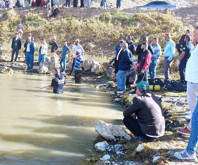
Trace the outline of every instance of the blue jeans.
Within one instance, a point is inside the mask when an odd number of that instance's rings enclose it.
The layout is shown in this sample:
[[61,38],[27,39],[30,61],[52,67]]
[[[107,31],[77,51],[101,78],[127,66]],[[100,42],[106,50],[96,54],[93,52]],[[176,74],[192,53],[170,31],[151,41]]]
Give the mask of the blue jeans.
[[[197,103],[194,111],[192,115],[191,124],[191,132],[190,137],[187,148],[187,152],[191,154],[193,154],[198,141],[198,100]],[[197,98],[198,99],[198,95]]]
[[66,71],[66,67],[67,57],[62,57],[60,62],[61,72],[65,72]]
[[46,55],[44,54],[40,54],[39,57],[38,61],[39,59],[39,67],[41,62],[41,60],[44,64],[46,57]]
[[27,64],[28,69],[33,69],[33,65],[34,55],[33,53],[26,52],[26,56]]
[[13,60],[15,52],[16,54],[15,61],[17,61],[17,60],[19,49],[18,49],[14,47],[12,50],[12,52],[11,63]]
[[121,0],[117,0],[116,5],[117,8],[120,8],[121,6]]
[[119,70],[116,75],[117,85],[117,89],[120,90],[125,91],[126,89],[126,78],[125,74],[128,72],[126,71]]
[[70,7],[70,0],[66,0],[66,7]]
[[157,65],[159,62],[158,58],[157,60],[156,58],[155,60],[151,62],[149,69],[150,77],[152,81],[156,76],[156,71]]

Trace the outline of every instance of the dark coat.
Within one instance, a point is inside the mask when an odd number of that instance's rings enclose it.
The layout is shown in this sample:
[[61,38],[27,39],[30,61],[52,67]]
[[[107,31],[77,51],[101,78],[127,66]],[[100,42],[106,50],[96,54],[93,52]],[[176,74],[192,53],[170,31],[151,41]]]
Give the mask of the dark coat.
[[118,70],[120,70],[125,71],[130,70],[130,63],[132,66],[133,63],[132,58],[132,54],[130,50],[126,49],[123,51],[123,54],[120,60],[119,59]]
[[137,119],[143,133],[147,135],[158,136],[163,136],[165,131],[165,121],[162,110],[161,105],[161,103],[158,98],[153,95],[152,95],[149,93],[143,95],[142,96],[134,97],[133,102],[129,107],[124,110],[124,116],[127,117],[131,117],[131,114],[135,113],[138,118],[139,119]]
[[[21,39],[18,39],[17,42],[17,48],[18,50],[21,49]],[[14,46],[14,41],[16,37],[14,37],[12,41],[12,46],[11,46],[13,50]]]

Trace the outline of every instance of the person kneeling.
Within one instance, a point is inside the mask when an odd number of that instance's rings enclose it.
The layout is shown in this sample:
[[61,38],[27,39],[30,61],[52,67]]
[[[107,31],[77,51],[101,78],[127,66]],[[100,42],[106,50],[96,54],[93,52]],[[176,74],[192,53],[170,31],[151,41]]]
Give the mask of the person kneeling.
[[60,70],[55,68],[54,71],[54,76],[55,76],[52,80],[51,86],[49,87],[53,88],[53,93],[55,93],[59,94],[63,93],[63,87],[66,83],[66,81],[64,77],[64,75],[60,74]]
[[137,89],[136,93],[138,96],[133,98],[133,102],[129,107],[125,109],[123,113],[124,117],[123,121],[125,126],[132,132],[134,136],[141,137],[145,139],[145,140],[149,140],[163,136],[165,131],[165,121],[162,110],[160,100],[149,92],[149,84],[145,81],[141,81],[136,85]]

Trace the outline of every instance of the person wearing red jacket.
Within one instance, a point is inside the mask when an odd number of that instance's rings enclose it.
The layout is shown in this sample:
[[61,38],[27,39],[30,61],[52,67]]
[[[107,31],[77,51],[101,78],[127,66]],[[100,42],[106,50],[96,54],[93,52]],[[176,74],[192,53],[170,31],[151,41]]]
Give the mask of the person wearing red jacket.
[[136,68],[136,69],[138,72],[138,78],[137,83],[141,81],[147,81],[148,83],[148,71],[150,64],[152,55],[151,54],[149,50],[148,49],[148,44],[146,43],[142,43],[141,49],[143,50],[142,55],[141,53],[141,58]]

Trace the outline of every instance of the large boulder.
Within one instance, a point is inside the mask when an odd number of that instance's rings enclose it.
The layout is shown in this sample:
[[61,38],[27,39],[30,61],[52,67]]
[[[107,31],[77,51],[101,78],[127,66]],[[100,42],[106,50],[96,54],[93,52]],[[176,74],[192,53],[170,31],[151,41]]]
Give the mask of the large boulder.
[[120,126],[118,125],[114,125],[106,123],[103,121],[99,120],[96,124],[95,126],[95,130],[96,132],[107,140],[113,141],[124,140],[129,140],[127,141],[131,140],[131,136]]
[[44,62],[46,63],[41,63],[38,70],[39,73],[48,73],[48,62]]
[[109,79],[114,79],[115,75],[115,69],[111,67],[109,67],[106,72],[107,77],[111,78]]
[[92,66],[93,60],[85,60],[84,63],[84,71],[88,71],[91,70]]
[[13,74],[13,70],[10,68],[6,66],[1,66],[0,69],[0,73],[3,74]]
[[96,61],[92,61],[92,65],[91,70],[92,73],[96,73],[96,74],[100,72],[101,71],[101,67],[100,63]]
[[40,66],[38,70],[39,73],[49,73],[49,74],[53,73],[54,69],[55,68],[59,68],[60,64],[59,63],[59,56],[56,54],[55,53],[51,54],[52,55],[46,57],[46,61],[45,62],[40,64]]

